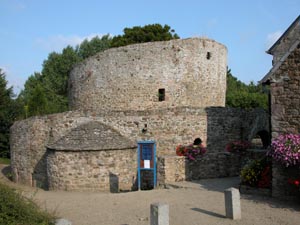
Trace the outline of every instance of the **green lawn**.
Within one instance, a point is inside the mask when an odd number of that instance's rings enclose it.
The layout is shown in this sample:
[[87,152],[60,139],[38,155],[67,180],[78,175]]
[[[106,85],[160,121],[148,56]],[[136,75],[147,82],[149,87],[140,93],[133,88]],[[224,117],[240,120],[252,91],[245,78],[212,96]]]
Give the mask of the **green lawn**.
[[10,164],[10,159],[6,158],[0,158],[0,164]]

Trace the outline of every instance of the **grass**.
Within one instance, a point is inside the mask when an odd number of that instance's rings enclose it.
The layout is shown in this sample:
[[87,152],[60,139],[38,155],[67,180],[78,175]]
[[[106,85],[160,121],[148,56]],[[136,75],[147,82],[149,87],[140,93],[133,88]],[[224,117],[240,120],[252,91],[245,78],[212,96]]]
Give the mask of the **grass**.
[[6,158],[1,158],[0,156],[0,164],[10,164],[10,159]]
[[54,225],[55,216],[51,214],[40,209],[32,199],[25,198],[19,191],[11,188],[4,184],[0,183],[0,225]]

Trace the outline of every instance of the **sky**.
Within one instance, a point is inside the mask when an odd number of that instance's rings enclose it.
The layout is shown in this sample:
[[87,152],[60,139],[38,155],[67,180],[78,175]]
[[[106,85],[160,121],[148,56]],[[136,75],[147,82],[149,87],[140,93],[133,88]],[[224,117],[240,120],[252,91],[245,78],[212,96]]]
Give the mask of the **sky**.
[[59,52],[68,45],[75,46],[81,43],[84,39],[109,34],[113,36],[122,34],[125,27],[142,26],[157,23],[170,25],[181,38],[198,37],[210,38],[225,45],[228,50],[228,66],[231,70],[233,75],[245,83],[252,81],[257,82],[272,68],[272,57],[265,52],[281,35],[300,14],[300,0],[183,0],[108,0],[104,1],[100,0],[0,0],[0,67],[5,73],[10,86],[14,86],[14,92],[19,93],[28,77],[36,72],[41,72],[43,62],[52,51]]

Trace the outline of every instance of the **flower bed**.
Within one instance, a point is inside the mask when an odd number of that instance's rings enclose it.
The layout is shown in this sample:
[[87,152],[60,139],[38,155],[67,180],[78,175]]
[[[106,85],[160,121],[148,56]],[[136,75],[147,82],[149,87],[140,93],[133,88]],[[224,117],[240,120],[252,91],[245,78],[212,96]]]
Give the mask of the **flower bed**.
[[266,157],[262,159],[254,160],[249,160],[247,164],[242,168],[240,176],[241,176],[241,184],[246,185],[253,187],[260,188],[270,188],[271,186],[271,164]]
[[250,148],[251,144],[250,142],[243,140],[236,140],[238,141],[233,141],[227,144],[225,148],[226,148],[226,151],[234,153],[235,152],[240,152],[238,153],[244,152],[248,149]]
[[196,160],[196,158],[203,156],[206,152],[207,151],[205,147],[201,144],[199,145],[190,145],[186,146],[182,145],[177,146],[176,150],[176,154],[179,156],[185,156],[190,160]]

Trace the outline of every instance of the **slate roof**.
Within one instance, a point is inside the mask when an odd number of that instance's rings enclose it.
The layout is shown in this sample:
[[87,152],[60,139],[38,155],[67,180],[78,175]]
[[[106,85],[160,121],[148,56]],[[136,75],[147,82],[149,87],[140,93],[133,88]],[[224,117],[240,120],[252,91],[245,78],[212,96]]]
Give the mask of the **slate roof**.
[[[289,46],[287,49],[287,50],[283,56],[277,62],[271,69],[262,79],[260,82],[260,83],[264,84],[274,80],[272,80],[272,76],[282,64],[288,57],[297,47],[300,43],[300,36],[290,41]],[[289,34],[289,33],[295,29],[298,29],[299,32],[300,20],[300,16],[298,16],[295,20],[288,28],[283,34],[273,45],[267,52],[269,54],[273,55],[274,51],[278,46],[282,44],[282,42]]]
[[295,50],[300,43],[300,36],[299,39],[295,41],[293,45],[290,48],[283,56],[272,68],[262,79],[260,82],[261,83],[266,83],[266,82],[271,80],[272,76],[282,64],[288,57],[291,53],[292,52]]
[[54,143],[50,144],[46,146],[48,149],[66,151],[73,151],[96,150],[116,150],[136,148],[138,146],[134,142],[123,136],[117,131],[111,127],[100,122],[92,121],[94,122],[89,122],[81,125],[73,129],[68,133]]
[[273,50],[279,45],[280,45],[281,42],[289,33],[291,31],[296,27],[299,22],[300,24],[300,14],[294,21],[281,36],[269,49],[270,50],[265,51],[269,54],[273,54]]

